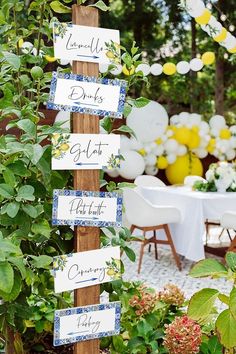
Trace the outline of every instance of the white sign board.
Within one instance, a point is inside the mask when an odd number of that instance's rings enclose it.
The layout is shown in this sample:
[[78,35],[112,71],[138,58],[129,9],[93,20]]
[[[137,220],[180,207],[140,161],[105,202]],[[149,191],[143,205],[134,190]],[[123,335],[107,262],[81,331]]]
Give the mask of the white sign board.
[[111,247],[83,252],[53,257],[53,262],[54,284],[56,293],[77,289],[93,285],[100,284],[116,280],[121,278],[120,248],[121,247]]
[[53,72],[50,90],[49,100],[47,104],[47,108],[56,110],[65,111],[102,116],[107,116],[117,118],[122,118],[124,108],[127,84],[125,80],[98,78],[74,74],[66,74]]
[[111,169],[118,168],[120,163],[120,135],[110,134],[54,134],[52,137],[52,170],[58,170],[101,169],[106,168]]
[[54,44],[54,56],[59,59],[82,61],[97,63],[111,64],[120,62],[120,35],[118,30],[115,30],[100,28],[61,23],[57,22],[53,24]]
[[53,190],[53,208],[52,225],[66,225],[87,226],[102,227],[113,226],[121,227],[122,221],[122,197],[120,193],[114,192],[95,192],[89,191],[67,190]]
[[56,310],[54,320],[54,346],[58,346],[78,342],[109,336],[118,335],[120,332],[120,326],[121,306],[120,302],[112,302],[112,303],[92,305],[61,310]]

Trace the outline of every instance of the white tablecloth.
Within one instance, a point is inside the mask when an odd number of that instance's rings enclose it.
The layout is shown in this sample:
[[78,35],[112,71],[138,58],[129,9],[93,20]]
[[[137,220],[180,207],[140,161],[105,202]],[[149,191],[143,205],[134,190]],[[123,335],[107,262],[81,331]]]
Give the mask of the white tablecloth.
[[227,210],[236,211],[236,193],[218,193],[208,192],[208,193],[193,191],[188,187],[180,186],[182,187],[165,186],[167,187],[142,187],[141,190],[142,195],[152,203],[158,205],[169,205],[177,207],[181,211],[182,219],[181,223],[177,224],[170,224],[170,228],[175,246],[178,253],[184,256],[188,259],[195,261],[205,258],[204,249],[205,220],[208,219],[219,220],[220,216]]

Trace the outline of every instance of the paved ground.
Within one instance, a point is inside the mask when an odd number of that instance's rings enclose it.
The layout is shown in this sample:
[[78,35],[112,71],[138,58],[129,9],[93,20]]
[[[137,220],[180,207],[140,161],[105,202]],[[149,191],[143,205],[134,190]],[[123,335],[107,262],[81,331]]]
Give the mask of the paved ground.
[[[135,263],[130,262],[125,256],[123,259],[126,271],[124,279],[129,280],[139,280],[144,282],[148,285],[158,290],[168,283],[172,283],[180,287],[184,292],[186,297],[189,298],[194,293],[200,289],[205,287],[216,288],[224,293],[229,293],[232,284],[222,279],[215,280],[206,278],[198,279],[191,278],[188,274],[191,267],[193,266],[194,262],[181,258],[183,268],[182,272],[178,270],[171,252],[168,248],[158,246],[159,256],[159,260],[155,260],[154,249],[153,245],[150,254],[148,251],[148,245],[146,247],[143,259],[141,272],[139,276],[137,273],[140,243],[134,242],[131,247],[136,251],[137,259]],[[213,228],[212,233],[212,237],[210,240],[211,243],[219,242],[218,238],[219,230]],[[221,239],[223,242],[228,240],[225,234]]]

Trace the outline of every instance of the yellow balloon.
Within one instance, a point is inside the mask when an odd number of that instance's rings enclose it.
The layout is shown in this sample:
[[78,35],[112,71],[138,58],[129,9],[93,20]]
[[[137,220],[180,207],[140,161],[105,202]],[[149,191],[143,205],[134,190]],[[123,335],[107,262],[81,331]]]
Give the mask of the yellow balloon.
[[215,56],[214,52],[206,52],[202,55],[201,60],[203,61],[204,65],[212,65],[215,61]]
[[168,165],[168,162],[165,156],[159,156],[157,159],[157,165],[156,163],[157,168],[162,169],[166,169]]
[[193,125],[195,126],[192,126],[191,130],[194,132],[198,133],[199,131],[199,126]]
[[214,41],[219,42],[221,42],[225,40],[227,36],[227,31],[223,26],[221,33],[217,36],[213,37]]
[[205,10],[201,16],[195,18],[195,20],[198,24],[203,25],[209,24],[208,23],[210,20],[211,16],[211,12],[207,9],[205,9]]
[[176,65],[172,63],[167,63],[163,65],[163,72],[167,75],[171,75],[175,74],[177,69],[176,70]]
[[236,53],[236,47],[235,47],[231,49],[228,49],[229,54],[230,53],[234,53],[232,54]]
[[213,138],[211,138],[209,142],[207,147],[207,151],[210,153],[213,153],[214,149],[215,151],[216,140]]
[[49,62],[54,62],[58,59],[57,58],[49,55],[45,55],[45,59]]
[[24,41],[21,37],[18,42],[19,49],[20,48],[21,48],[24,42]]
[[146,156],[146,150],[145,149],[142,149],[138,150],[138,153],[142,155],[142,156]]
[[227,140],[231,138],[231,133],[229,129],[225,128],[226,129],[221,129],[220,131],[220,135],[219,135],[221,139],[227,139]]
[[179,156],[173,164],[169,165],[165,171],[166,176],[168,180],[171,184],[183,184],[185,176],[192,175],[202,176],[203,174],[203,167],[201,162],[200,159],[193,154],[190,153],[183,156]]
[[155,142],[157,145],[161,145],[163,142],[161,138],[157,138],[155,141]]
[[191,131],[188,128],[184,127],[179,127],[181,128],[177,128],[174,135],[174,138],[181,144],[187,145],[189,143],[191,135]]
[[198,148],[200,144],[200,137],[198,133],[193,131],[190,134],[190,138],[188,144],[189,149],[192,150]]

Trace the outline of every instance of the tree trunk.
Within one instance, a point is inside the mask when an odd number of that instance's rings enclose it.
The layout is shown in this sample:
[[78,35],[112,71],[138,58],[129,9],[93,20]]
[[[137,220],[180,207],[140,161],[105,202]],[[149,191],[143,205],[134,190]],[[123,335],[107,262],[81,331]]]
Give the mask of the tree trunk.
[[5,353],[8,354],[15,354],[14,343],[14,331],[9,327],[8,326],[7,331],[6,340]]
[[217,55],[216,64],[215,84],[215,106],[216,114],[224,115],[224,94],[225,90],[224,85],[224,60]]

